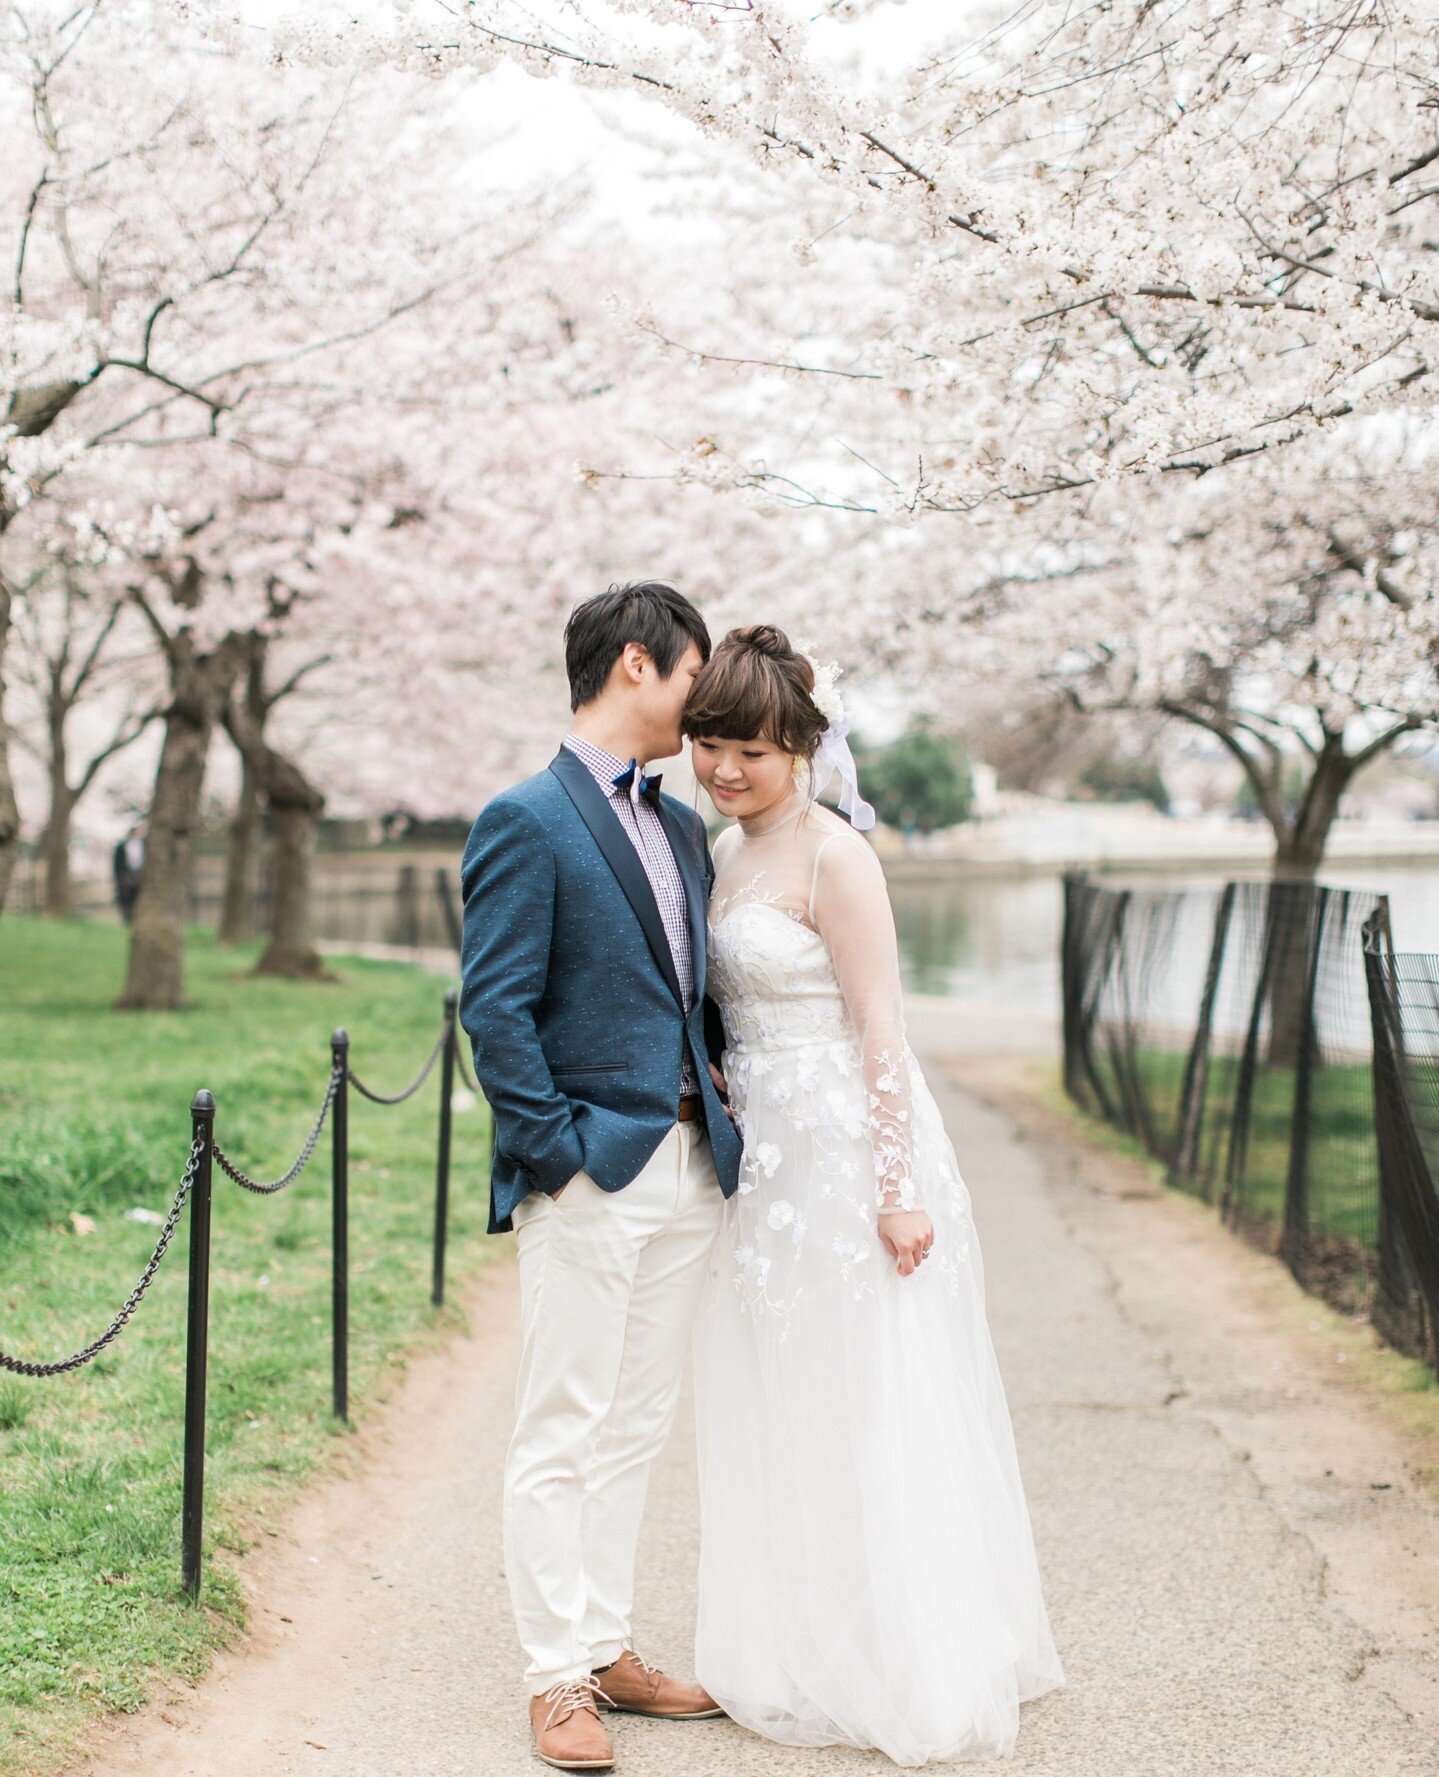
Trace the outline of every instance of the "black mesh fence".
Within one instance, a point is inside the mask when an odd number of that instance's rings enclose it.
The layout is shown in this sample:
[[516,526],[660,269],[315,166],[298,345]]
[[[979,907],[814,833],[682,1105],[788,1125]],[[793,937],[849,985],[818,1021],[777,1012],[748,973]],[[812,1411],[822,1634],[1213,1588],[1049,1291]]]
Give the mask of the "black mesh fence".
[[1066,876],[1062,965],[1066,1088],[1080,1104],[1133,1135],[1166,1166],[1171,1183],[1216,1205],[1230,1226],[1264,1249],[1281,1254],[1303,1285],[1351,1312],[1374,1305],[1380,1248],[1380,1157],[1376,1129],[1368,984],[1361,927],[1385,906],[1381,896],[1309,883],[1242,882],[1176,891],[1101,887],[1081,875]]
[[1086,1107],[1138,1138],[1152,1152],[1171,1163],[1181,1143],[1186,1074],[1193,1045],[1195,1009],[1200,999],[1203,949],[1213,920],[1213,898],[1181,891],[1109,890],[1073,876],[1066,878],[1063,947],[1066,1087]]
[[1374,1081],[1381,1180],[1377,1237],[1379,1268],[1373,1315],[1377,1329],[1392,1343],[1439,1367],[1439,956],[1393,953],[1382,908],[1365,923],[1365,965],[1374,1036]]

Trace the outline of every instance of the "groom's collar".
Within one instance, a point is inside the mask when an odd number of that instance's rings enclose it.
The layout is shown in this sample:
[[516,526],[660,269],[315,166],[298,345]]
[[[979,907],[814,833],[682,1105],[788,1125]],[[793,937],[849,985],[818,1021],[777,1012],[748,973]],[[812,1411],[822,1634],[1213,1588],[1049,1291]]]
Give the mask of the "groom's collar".
[[625,760],[587,737],[570,732],[563,738],[562,749],[572,753],[584,764],[600,789],[610,798],[630,800],[637,808],[641,801],[647,802],[656,812],[660,811],[661,774],[648,775],[637,759]]
[[612,787],[614,777],[627,767],[628,761],[619,757],[597,743],[571,731],[564,736],[561,745],[576,754],[604,789]]

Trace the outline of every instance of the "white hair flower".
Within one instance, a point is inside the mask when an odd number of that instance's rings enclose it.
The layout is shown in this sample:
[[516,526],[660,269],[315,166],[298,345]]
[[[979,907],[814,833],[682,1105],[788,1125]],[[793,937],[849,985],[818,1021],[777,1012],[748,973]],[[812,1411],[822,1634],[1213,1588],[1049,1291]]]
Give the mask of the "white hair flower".
[[829,724],[838,723],[844,714],[844,704],[837,685],[842,670],[836,661],[822,662],[805,646],[797,650],[810,665],[814,676],[814,688],[811,694],[811,700]]
[[[836,661],[821,662],[811,650],[801,644],[796,651],[809,662],[814,675],[814,687],[810,698],[825,720],[826,725],[812,760],[812,796],[817,799],[833,776],[839,775],[841,787],[837,794],[839,806],[854,827],[865,831],[875,824],[875,810],[859,794],[857,769],[847,739],[851,723],[837,684],[842,670]],[[796,776],[800,775],[800,762],[796,760]]]

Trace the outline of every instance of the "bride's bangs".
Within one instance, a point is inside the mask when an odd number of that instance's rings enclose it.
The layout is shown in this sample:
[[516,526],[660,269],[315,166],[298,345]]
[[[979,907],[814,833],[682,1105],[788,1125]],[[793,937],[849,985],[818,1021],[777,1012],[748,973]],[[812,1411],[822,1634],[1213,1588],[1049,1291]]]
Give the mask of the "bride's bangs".
[[702,737],[741,741],[766,740],[782,746],[779,735],[783,727],[781,701],[775,686],[757,682],[769,675],[756,675],[746,684],[731,682],[710,687],[708,695],[702,694],[698,681],[686,705],[682,727],[691,738]]
[[791,754],[805,755],[813,751],[814,711],[805,692],[775,660],[749,647],[722,644],[696,676],[682,715],[681,728],[686,737],[747,741],[764,740]]

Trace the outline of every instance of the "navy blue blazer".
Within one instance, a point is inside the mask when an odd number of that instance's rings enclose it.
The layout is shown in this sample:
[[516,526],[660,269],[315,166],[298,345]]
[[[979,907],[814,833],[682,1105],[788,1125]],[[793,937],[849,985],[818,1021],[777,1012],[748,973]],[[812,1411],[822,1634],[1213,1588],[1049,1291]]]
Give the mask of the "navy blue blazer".
[[618,1191],[636,1177],[676,1120],[682,1052],[687,1043],[700,1081],[703,1113],[721,1189],[727,1197],[736,1189],[742,1144],[709,1077],[707,1060],[719,1062],[724,1040],[717,1010],[705,996],[706,909],[714,872],[702,820],[676,799],[660,792],[659,814],[683,879],[690,920],[696,999],[688,1018],[658,904],[634,844],[585,764],[563,746],[545,770],[494,797],[473,825],[461,866],[464,909],[460,1019],[472,1042],[475,1072],[494,1116],[489,1232],[509,1230],[514,1206],[533,1188],[554,1193],[581,1169],[606,1191]]

